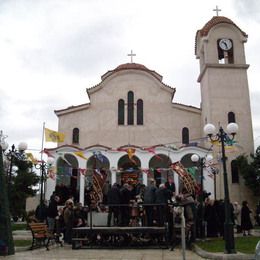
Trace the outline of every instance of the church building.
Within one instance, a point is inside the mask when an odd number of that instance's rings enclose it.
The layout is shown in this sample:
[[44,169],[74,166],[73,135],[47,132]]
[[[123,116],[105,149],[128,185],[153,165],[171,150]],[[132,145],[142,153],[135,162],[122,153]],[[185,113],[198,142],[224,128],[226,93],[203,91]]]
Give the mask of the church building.
[[[195,107],[174,102],[176,88],[163,82],[163,77],[156,71],[143,65],[132,62],[120,65],[108,71],[101,76],[101,82],[86,90],[86,100],[88,95],[90,102],[54,111],[58,118],[58,131],[65,134],[65,140],[55,148],[45,150],[47,154],[55,159],[55,172],[49,176],[47,181],[46,198],[48,199],[56,187],[63,186],[77,194],[80,202],[84,203],[84,196],[86,188],[94,183],[102,196],[102,186],[106,180],[111,184],[129,182],[135,184],[139,182],[148,185],[151,180],[155,180],[157,185],[167,182],[174,182],[178,193],[185,180],[175,171],[173,165],[178,162],[186,168],[188,173],[198,185],[203,181],[203,188],[211,193],[213,199],[224,199],[223,174],[221,155],[221,148],[219,144],[210,142],[203,131],[205,124],[210,123],[215,125],[218,129],[221,125],[225,130],[228,123],[234,122],[238,124],[239,130],[235,138],[235,143],[226,147],[228,180],[231,201],[250,200],[251,194],[244,184],[244,180],[239,174],[236,164],[236,157],[241,154],[249,154],[254,152],[251,114],[247,72],[249,66],[246,62],[244,46],[247,40],[247,34],[243,31],[231,20],[222,16],[215,16],[196,32],[195,43],[195,55],[199,62],[200,72],[197,79],[200,84],[201,96],[201,107]],[[205,165],[202,177],[199,168],[194,172],[194,167],[199,165],[191,161],[192,154],[196,154],[201,158],[206,158],[210,153],[214,159]],[[93,175],[99,176],[96,180]],[[97,179],[102,181],[97,183]]]

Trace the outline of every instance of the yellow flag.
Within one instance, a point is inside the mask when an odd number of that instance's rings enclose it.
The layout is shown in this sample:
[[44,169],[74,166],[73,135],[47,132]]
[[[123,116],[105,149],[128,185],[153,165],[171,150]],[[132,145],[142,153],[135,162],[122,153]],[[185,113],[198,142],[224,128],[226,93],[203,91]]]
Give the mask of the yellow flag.
[[87,160],[87,156],[86,158],[84,154],[82,151],[77,151],[73,153],[79,157],[83,158],[83,159]]
[[32,162],[33,164],[37,164],[37,160],[33,155],[32,153],[26,153],[28,160]]
[[45,141],[48,142],[64,142],[65,135],[62,133],[51,130],[47,128],[45,128]]

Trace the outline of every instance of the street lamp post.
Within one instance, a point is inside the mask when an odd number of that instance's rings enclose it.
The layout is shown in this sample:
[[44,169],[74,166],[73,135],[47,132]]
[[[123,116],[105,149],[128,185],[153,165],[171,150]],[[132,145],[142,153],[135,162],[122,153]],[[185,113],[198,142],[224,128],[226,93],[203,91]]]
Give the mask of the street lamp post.
[[209,154],[205,157],[200,157],[199,155],[195,154],[194,153],[191,157],[191,160],[196,163],[200,162],[199,163],[200,175],[200,183],[201,191],[199,199],[200,199],[201,212],[200,231],[200,238],[205,238],[205,225],[204,216],[205,212],[204,201],[204,186],[203,181],[204,177],[203,174],[203,170],[206,165],[207,162],[212,160],[213,159],[212,155]]
[[238,130],[238,125],[235,123],[230,123],[227,127],[227,134],[222,127],[218,127],[220,128],[216,134],[216,129],[214,125],[213,124],[209,124],[205,125],[204,130],[204,131],[212,141],[219,141],[221,145],[222,157],[223,170],[224,188],[224,192],[225,198],[224,196],[225,216],[224,230],[225,248],[225,253],[229,254],[234,253],[236,253],[235,249],[234,234],[233,224],[231,218],[231,210],[229,194],[228,182],[226,162],[225,147],[225,143],[231,140],[233,140]]
[[4,175],[3,154],[3,150],[7,150],[7,144],[5,141],[6,136],[4,136],[2,131],[0,131],[0,201],[1,205],[0,210],[0,255],[12,255],[15,253],[14,244],[12,233],[11,222],[9,206],[6,183],[6,179]]
[[19,143],[18,148],[18,150],[16,149],[14,144],[10,147],[12,148],[8,150],[10,151],[6,151],[8,147],[8,143],[5,142],[4,147],[3,149],[5,158],[10,162],[8,171],[7,172],[7,176],[8,190],[9,198],[10,200],[11,185],[12,179],[12,175],[14,168],[14,161],[15,159],[22,160],[26,160],[25,154],[24,152],[27,148],[27,143],[23,142]]
[[39,214],[40,220],[43,220],[43,215],[44,195],[44,185],[45,179],[47,172],[47,171],[52,165],[54,161],[55,160],[51,157],[49,157],[46,162],[42,160],[41,160],[39,164],[35,164],[35,168],[38,169],[40,169],[41,178],[40,179],[40,201]]

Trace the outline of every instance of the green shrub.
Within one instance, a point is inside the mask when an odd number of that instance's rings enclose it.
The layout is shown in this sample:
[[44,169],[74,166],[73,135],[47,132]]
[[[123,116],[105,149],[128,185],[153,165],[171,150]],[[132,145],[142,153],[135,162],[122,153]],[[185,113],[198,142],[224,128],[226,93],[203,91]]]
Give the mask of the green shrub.
[[31,246],[32,242],[31,240],[14,240],[14,243],[15,247],[26,247],[29,246],[27,247]]
[[12,223],[12,231],[21,230],[26,230],[27,228],[27,224],[25,223]]

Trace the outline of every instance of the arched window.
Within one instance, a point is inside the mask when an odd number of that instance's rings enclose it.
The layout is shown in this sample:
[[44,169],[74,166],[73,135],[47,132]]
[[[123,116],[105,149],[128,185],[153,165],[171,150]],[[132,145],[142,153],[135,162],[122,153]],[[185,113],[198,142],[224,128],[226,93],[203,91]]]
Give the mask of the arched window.
[[185,144],[189,144],[189,129],[186,127],[185,126],[182,130],[182,143]]
[[143,125],[143,101],[142,99],[138,99],[137,102],[137,125]]
[[118,125],[124,125],[124,111],[125,103],[123,99],[120,99],[118,102]]
[[79,143],[79,129],[78,128],[74,128],[73,130],[72,137],[72,143],[77,144]]
[[232,160],[231,163],[231,171],[232,183],[239,183],[239,174],[237,162],[236,160]]
[[134,93],[131,91],[129,91],[128,94],[128,104],[127,108],[128,116],[128,125],[133,125],[134,123]]
[[235,123],[236,122],[235,117],[235,113],[231,112],[229,112],[228,115],[228,123]]

